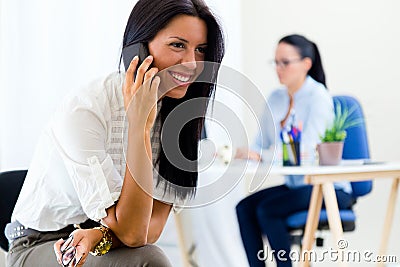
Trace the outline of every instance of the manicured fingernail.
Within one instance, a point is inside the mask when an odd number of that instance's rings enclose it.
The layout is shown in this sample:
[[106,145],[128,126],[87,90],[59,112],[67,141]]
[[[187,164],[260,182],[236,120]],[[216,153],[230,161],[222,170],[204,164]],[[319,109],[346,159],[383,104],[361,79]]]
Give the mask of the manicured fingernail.
[[78,265],[85,254],[86,253],[83,253],[76,263],[75,266],[77,266]]
[[138,55],[134,56],[133,60],[137,60],[138,59]]

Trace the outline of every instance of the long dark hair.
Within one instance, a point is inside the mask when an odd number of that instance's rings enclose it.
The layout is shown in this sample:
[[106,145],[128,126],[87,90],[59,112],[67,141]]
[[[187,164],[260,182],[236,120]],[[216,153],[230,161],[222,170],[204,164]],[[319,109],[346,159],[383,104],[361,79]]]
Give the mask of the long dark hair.
[[[207,26],[207,47],[204,60],[210,62],[221,63],[225,51],[223,33],[218,21],[207,6],[202,0],[139,0],[133,9],[128,20],[125,31],[123,41],[123,47],[140,42],[147,43],[152,40],[159,31],[165,27],[172,19],[178,15],[187,15],[197,17],[203,20]],[[193,109],[201,110],[201,116],[192,120],[185,124],[180,126],[181,130],[179,134],[179,147],[177,148],[187,160],[194,161],[196,165],[195,171],[185,170],[177,167],[168,160],[163,149],[163,143],[176,142],[176,136],[162,136],[161,148],[159,156],[157,160],[159,164],[159,174],[168,181],[176,185],[181,186],[182,190],[176,191],[176,196],[183,198],[194,195],[197,184],[198,176],[197,168],[198,150],[198,144],[204,123],[204,117],[208,106],[208,102],[200,101],[193,101],[199,103],[193,105]],[[185,96],[180,99],[176,99],[165,97],[162,100],[162,106],[160,111],[162,126],[165,120],[174,108],[188,100],[201,97],[205,97],[210,100],[214,95],[218,66],[212,72],[209,79],[210,83],[200,82],[195,82],[191,84]]]
[[307,57],[312,60],[312,66],[308,72],[308,75],[312,77],[315,80],[321,83],[326,87],[326,82],[325,75],[319,51],[317,45],[303,36],[296,34],[292,34],[294,35],[289,35],[282,38],[278,43],[285,43],[296,47],[302,59]]

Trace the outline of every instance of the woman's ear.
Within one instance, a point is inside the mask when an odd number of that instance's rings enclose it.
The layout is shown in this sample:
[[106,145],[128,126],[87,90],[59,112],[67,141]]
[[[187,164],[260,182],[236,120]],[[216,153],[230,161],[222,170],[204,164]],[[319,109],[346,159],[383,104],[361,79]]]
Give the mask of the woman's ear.
[[306,56],[303,60],[304,64],[305,67],[307,72],[311,69],[312,65],[312,61],[311,58],[307,57]]

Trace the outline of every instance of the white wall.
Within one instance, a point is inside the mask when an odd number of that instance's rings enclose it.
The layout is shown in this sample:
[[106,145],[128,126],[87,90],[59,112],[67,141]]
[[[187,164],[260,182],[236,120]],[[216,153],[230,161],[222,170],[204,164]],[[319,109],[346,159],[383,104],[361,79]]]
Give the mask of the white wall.
[[117,69],[124,27],[133,5],[132,1],[127,0],[115,2],[102,0],[74,1],[56,1],[46,0],[24,1],[20,0],[12,1],[2,0],[0,32],[2,41],[0,48],[0,67],[1,71],[0,90],[1,107],[0,142],[0,169],[27,168],[32,156],[35,145],[41,130],[65,94],[71,90],[83,86],[93,79]]
[[307,0],[300,1],[290,0],[275,1],[271,0],[247,0],[243,8],[242,18],[243,48],[243,70],[267,95],[278,83],[274,70],[267,61],[274,58],[274,52],[277,41],[286,34],[297,33],[303,34],[315,42],[319,47],[326,73],[329,90],[333,94],[350,94],[355,96],[360,100],[365,112],[372,157],[379,160],[400,160],[399,144],[395,141],[400,130],[398,119],[400,112],[400,85],[399,66],[400,58],[400,18],[397,13],[400,8],[400,2],[396,0],[381,1],[369,0],[348,1],[344,0],[329,1]]

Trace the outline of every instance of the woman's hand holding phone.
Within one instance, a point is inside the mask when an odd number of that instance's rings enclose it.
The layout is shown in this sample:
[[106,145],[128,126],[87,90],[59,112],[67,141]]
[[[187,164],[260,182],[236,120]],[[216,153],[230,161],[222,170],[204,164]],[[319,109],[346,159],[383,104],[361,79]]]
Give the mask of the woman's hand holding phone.
[[125,110],[126,110],[129,124],[138,129],[145,127],[145,131],[150,130],[154,123],[157,111],[157,104],[158,96],[157,94],[160,78],[156,76],[158,69],[154,67],[150,68],[153,61],[153,57],[149,56],[144,59],[142,64],[138,65],[139,59],[136,55],[132,60],[126,72],[125,82],[123,86],[123,91]]
[[102,233],[95,229],[77,229],[71,233],[71,234],[66,240],[62,239],[58,240],[54,245],[54,250],[59,264],[65,267],[83,266],[89,253],[96,245],[100,241],[102,237]]

